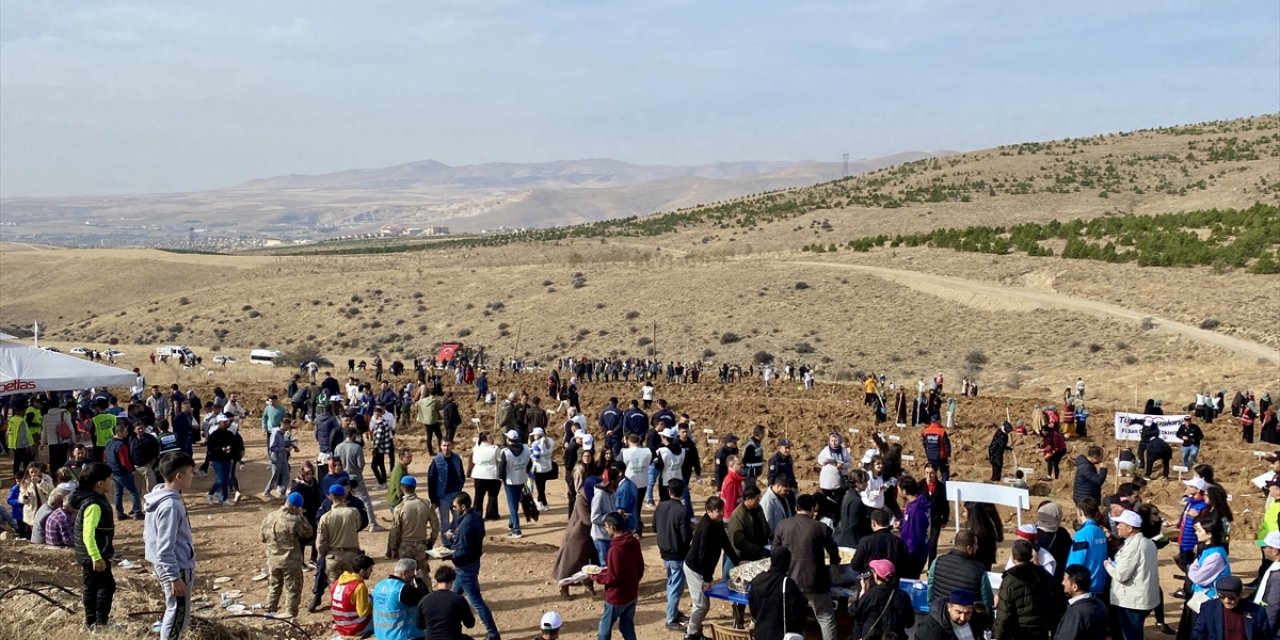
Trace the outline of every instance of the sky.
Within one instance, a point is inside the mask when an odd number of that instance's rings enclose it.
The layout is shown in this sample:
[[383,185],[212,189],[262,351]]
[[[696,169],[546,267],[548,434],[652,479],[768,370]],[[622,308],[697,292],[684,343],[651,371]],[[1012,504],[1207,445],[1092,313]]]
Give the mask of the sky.
[[1059,2],[923,0],[693,0],[591,1],[507,0],[242,2],[0,1],[0,197],[166,192],[223,188],[253,178],[387,166],[431,158],[449,164],[603,158],[654,164],[694,164],[721,161],[868,158],[906,151],[957,150],[1280,112],[1280,3],[1270,0],[1123,2]]

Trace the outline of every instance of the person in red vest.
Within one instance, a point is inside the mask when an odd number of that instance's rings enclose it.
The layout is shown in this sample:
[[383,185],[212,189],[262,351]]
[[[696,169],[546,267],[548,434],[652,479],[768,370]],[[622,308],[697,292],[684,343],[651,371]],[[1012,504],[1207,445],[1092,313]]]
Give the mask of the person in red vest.
[[353,563],[353,569],[342,574],[332,586],[330,592],[330,604],[335,626],[335,632],[343,638],[367,638],[373,635],[372,614],[372,598],[365,581],[371,577],[375,561],[363,554],[356,557]]
[[951,442],[945,429],[940,423],[940,417],[935,413],[931,418],[930,424],[922,431],[922,442],[927,461],[936,467],[943,482],[949,479],[949,461],[951,453]]

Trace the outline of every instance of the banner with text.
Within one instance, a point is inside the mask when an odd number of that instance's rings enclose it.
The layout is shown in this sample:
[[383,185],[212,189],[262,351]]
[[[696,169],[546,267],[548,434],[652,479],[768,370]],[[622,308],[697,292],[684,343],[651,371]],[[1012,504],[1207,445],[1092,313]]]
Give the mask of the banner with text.
[[1161,438],[1167,442],[1176,444],[1182,442],[1175,434],[1183,422],[1185,415],[1152,415],[1116,412],[1115,417],[1115,439],[1125,441],[1139,441],[1142,429],[1147,420],[1151,420],[1159,429]]

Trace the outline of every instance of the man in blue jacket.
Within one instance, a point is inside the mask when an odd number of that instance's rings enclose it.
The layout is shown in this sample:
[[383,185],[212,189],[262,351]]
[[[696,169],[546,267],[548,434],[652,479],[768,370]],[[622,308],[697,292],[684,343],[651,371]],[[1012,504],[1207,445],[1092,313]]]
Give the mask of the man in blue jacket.
[[465,477],[460,456],[454,454],[451,440],[445,439],[440,444],[440,452],[432,459],[427,473],[428,493],[431,502],[439,511],[441,529],[449,529],[451,522],[451,509],[454,497],[464,488]]
[[1194,625],[1191,636],[1192,640],[1229,640],[1242,637],[1246,640],[1273,639],[1273,630],[1263,609],[1251,599],[1241,599],[1243,584],[1238,577],[1228,576],[1216,580],[1217,599],[1204,602]]
[[618,399],[610,396],[608,406],[601,411],[599,418],[599,425],[605,436],[605,444],[611,448],[616,457],[620,451],[623,443],[622,433],[623,414],[618,405]]
[[1107,557],[1107,540],[1105,531],[1098,524],[1099,506],[1097,501],[1089,497],[1077,502],[1077,519],[1080,525],[1073,537],[1072,546],[1065,565],[1082,565],[1090,572],[1091,578],[1090,592],[1096,596],[1106,591],[1107,577],[1103,564]]
[[455,496],[452,506],[454,519],[450,529],[443,535],[445,545],[453,551],[450,558],[458,573],[452,591],[463,594],[479,616],[487,631],[487,640],[499,640],[500,635],[491,611],[482,597],[478,577],[485,533],[483,518],[472,509],[472,500],[469,494],[464,491]]

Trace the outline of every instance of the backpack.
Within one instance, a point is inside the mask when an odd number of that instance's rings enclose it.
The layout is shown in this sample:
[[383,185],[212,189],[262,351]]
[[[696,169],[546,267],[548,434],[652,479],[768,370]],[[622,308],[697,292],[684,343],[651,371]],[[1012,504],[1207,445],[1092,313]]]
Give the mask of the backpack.
[[63,443],[70,442],[73,438],[73,431],[67,417],[68,414],[64,412],[61,417],[61,422],[56,426],[55,433],[59,443]]

